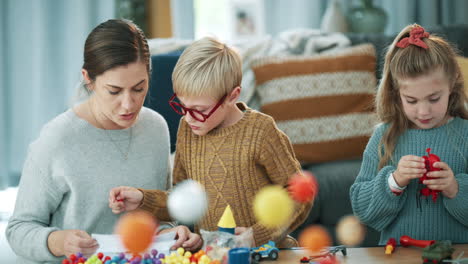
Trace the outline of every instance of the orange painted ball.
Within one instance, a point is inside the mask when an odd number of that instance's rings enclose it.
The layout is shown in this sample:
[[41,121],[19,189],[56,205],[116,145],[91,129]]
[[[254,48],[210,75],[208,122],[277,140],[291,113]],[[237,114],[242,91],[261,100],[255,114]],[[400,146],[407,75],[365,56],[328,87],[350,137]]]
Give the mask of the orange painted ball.
[[158,225],[156,220],[150,213],[142,211],[138,211],[129,213],[121,217],[118,223],[117,222],[116,233],[120,236],[123,246],[130,252],[136,254],[141,253],[147,250],[150,246],[152,242],[157,229]]
[[332,242],[329,233],[323,227],[316,225],[311,226],[302,231],[298,238],[300,246],[304,247],[312,253],[318,253],[323,249],[327,247],[331,246]]

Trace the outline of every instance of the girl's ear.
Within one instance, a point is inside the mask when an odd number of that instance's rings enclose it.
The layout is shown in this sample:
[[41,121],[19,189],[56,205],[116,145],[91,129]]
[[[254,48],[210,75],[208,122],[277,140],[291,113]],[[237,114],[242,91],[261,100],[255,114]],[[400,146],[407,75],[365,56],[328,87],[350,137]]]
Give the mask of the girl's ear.
[[240,96],[241,88],[240,86],[236,86],[228,96],[227,100],[229,103],[236,104]]

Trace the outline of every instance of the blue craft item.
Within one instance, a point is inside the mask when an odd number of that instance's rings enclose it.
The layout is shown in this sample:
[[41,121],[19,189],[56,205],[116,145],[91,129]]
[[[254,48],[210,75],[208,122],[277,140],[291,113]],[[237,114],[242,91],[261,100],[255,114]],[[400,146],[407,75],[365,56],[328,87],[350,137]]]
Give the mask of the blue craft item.
[[250,252],[250,248],[234,248],[230,250],[229,251],[228,256],[229,264],[250,264],[251,262]]

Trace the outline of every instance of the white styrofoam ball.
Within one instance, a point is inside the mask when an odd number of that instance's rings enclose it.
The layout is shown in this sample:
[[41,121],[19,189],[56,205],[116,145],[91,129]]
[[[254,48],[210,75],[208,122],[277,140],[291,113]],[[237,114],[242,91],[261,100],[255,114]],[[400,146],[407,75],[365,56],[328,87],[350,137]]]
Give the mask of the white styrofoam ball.
[[196,181],[192,180],[186,180],[176,185],[169,195],[168,199],[167,204],[171,217],[176,220],[184,224],[193,224],[197,222],[201,217],[203,217],[207,209],[207,196],[203,186]]
[[341,218],[338,222],[336,229],[336,233],[338,241],[343,244],[350,247],[355,247],[362,243],[363,239],[364,241],[366,231],[364,226],[362,225],[357,217],[353,215],[346,215]]

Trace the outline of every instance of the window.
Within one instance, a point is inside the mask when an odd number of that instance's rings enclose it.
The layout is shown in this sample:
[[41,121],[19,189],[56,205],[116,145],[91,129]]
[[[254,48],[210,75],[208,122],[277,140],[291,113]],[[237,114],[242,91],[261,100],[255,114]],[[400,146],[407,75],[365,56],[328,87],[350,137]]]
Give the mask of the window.
[[223,41],[234,41],[240,39],[244,39],[256,37],[263,35],[265,31],[264,24],[264,13],[263,0],[220,0],[216,1],[206,0],[195,0],[194,4],[195,34],[195,40],[205,36],[214,36]]

